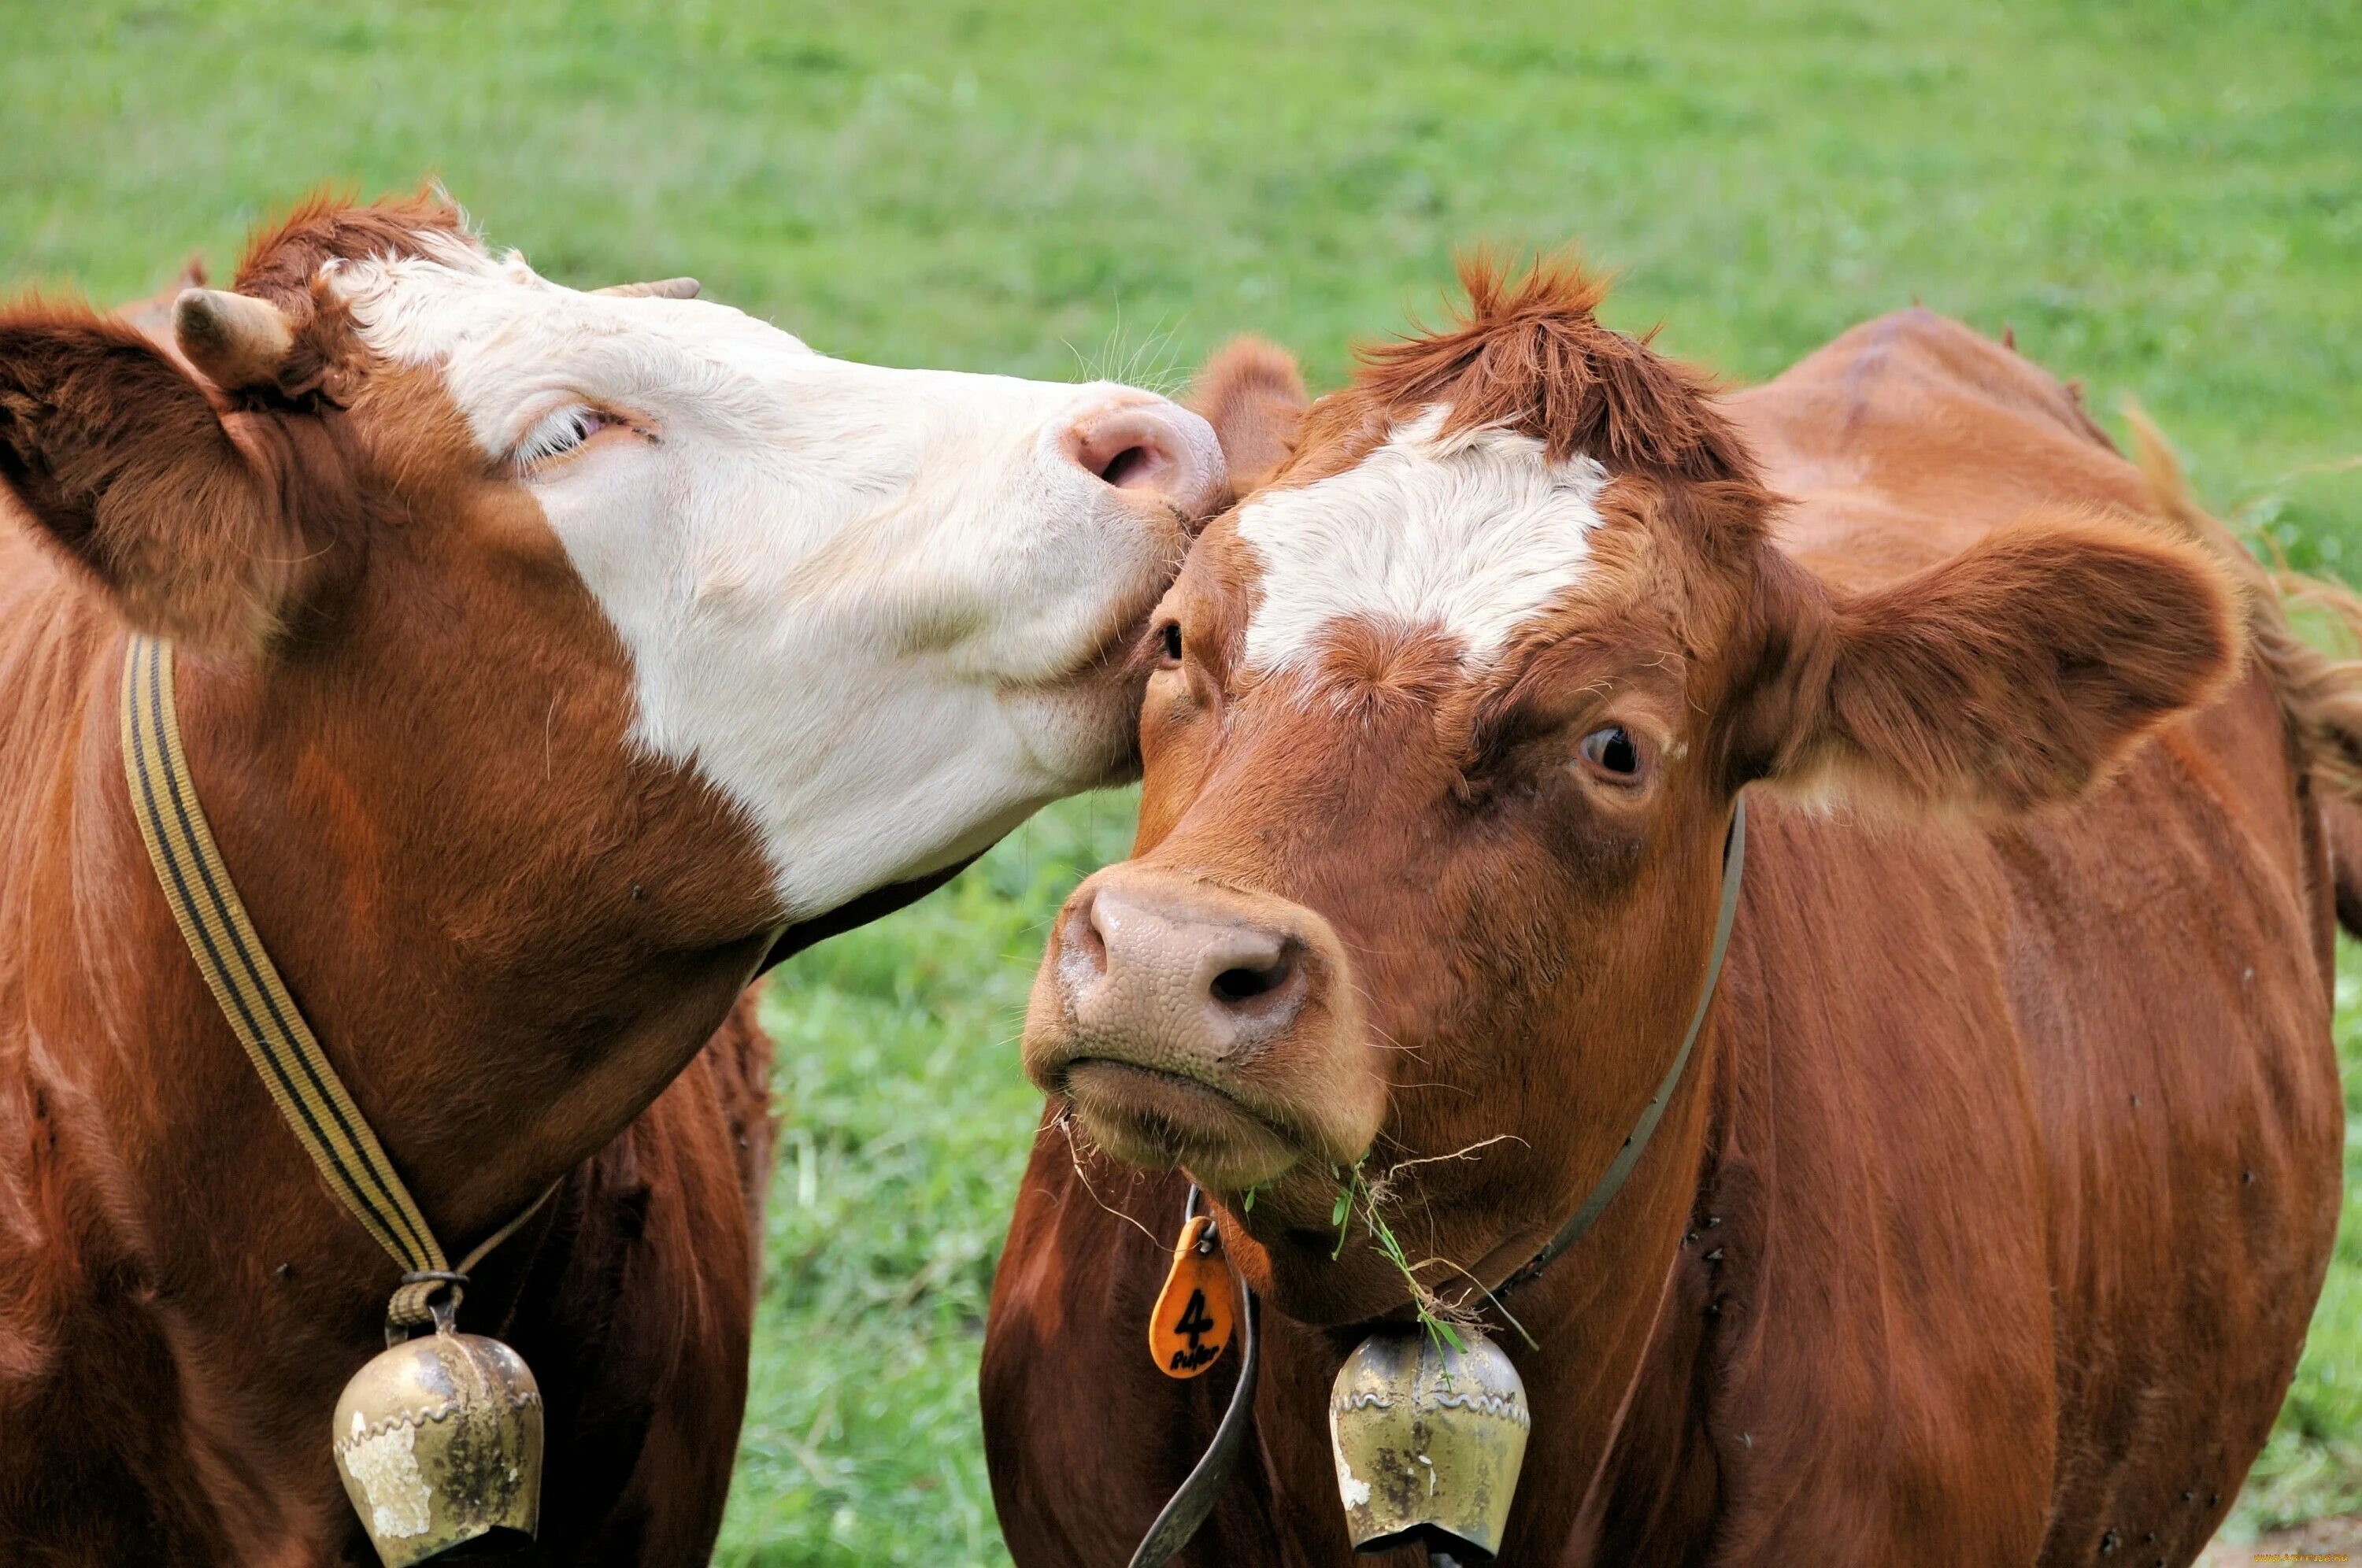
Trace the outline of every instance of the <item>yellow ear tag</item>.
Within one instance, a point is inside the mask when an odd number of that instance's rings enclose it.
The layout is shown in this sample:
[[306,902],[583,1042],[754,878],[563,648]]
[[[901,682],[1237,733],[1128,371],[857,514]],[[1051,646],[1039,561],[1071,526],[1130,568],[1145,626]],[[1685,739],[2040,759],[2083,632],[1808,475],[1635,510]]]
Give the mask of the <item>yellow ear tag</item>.
[[1211,1215],[1198,1215],[1188,1220],[1174,1252],[1171,1268],[1153,1309],[1148,1332],[1149,1349],[1159,1369],[1171,1377],[1187,1379],[1198,1375],[1217,1362],[1230,1342],[1236,1325],[1236,1304],[1230,1272],[1222,1256]]

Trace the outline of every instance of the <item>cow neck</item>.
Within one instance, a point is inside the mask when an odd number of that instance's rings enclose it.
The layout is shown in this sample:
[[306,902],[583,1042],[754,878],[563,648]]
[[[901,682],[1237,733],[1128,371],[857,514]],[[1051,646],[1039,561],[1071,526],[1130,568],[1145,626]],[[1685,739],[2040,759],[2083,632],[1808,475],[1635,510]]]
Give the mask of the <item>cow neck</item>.
[[1688,1027],[1657,1088],[1603,1175],[1569,1219],[1536,1255],[1489,1293],[1496,1305],[1539,1276],[1594,1228],[1631,1176],[1661,1121],[1665,1110],[1685,1073],[1716,991],[1732,934],[1743,878],[1746,849],[1746,806],[1743,793],[1735,801],[1724,848],[1721,889],[1707,970]]
[[453,1321],[471,1270],[555,1195],[556,1181],[453,1267],[432,1227],[315,1037],[256,933],[216,845],[189,774],[177,716],[171,643],[136,635],[126,650],[121,735],[127,789],[150,862],[193,958],[290,1130],[348,1210],[404,1271],[387,1309],[388,1342],[414,1329]]
[[[328,792],[346,759],[324,760],[300,723],[251,722],[260,691],[216,676],[212,662],[183,658],[178,682],[192,780],[204,779],[224,863],[319,1039],[433,1231],[461,1243],[491,1233],[624,1130],[697,1053],[753,973],[775,933],[766,931],[717,948],[676,953],[624,944],[591,913],[574,917],[530,879],[542,863],[526,855],[505,867],[480,859],[487,834],[449,844],[447,865],[420,864],[416,844],[435,842],[418,820],[359,810]],[[146,939],[138,985],[166,996],[172,1045],[216,1093],[248,1093],[214,1071],[231,1043],[189,1010],[191,988],[166,977],[183,966],[155,944],[177,936],[169,922]],[[449,886],[514,887],[515,924],[451,933],[420,889],[441,878]],[[445,820],[473,782],[445,781],[439,799],[431,787],[379,796],[397,811],[414,799],[426,822]],[[167,1121],[138,1120],[171,1141],[190,1137],[185,1109]],[[464,913],[494,900],[472,894]]]

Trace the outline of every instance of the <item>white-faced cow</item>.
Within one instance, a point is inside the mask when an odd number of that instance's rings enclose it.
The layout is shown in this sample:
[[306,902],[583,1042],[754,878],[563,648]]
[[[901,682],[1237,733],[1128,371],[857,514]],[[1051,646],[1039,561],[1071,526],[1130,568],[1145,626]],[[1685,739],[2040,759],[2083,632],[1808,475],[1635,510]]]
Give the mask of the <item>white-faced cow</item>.
[[[1548,268],[1513,286],[1479,269],[1460,326],[1370,352],[1352,385],[1311,405],[1275,477],[1209,530],[1155,617],[1136,856],[1086,881],[1055,924],[1026,1030],[1027,1066],[1073,1123],[1044,1127],[999,1275],[983,1375],[988,1448],[1007,1540],[1026,1568],[1121,1563],[1209,1439],[1231,1378],[1173,1383],[1149,1363],[1142,1334],[1195,1177],[1265,1313],[1266,1355],[1248,1452],[1185,1562],[1230,1567],[1352,1562],[1330,1429],[1331,1378],[1371,1326],[1407,1316],[1406,1273],[1486,1324],[1523,1373],[1533,1427],[1500,1559],[1521,1566],[2188,1564],[2213,1533],[2270,1426],[2296,1362],[2337,1221],[2344,1110],[2331,1039],[2334,833],[2356,752],[2356,682],[2293,639],[2263,576],[2194,508],[2118,457],[2064,387],[2005,348],[1919,310],[1857,328],[1771,384],[1728,396],[1594,317],[1595,285]],[[1706,980],[1727,834],[1740,790],[1751,803],[1734,935],[1705,1028],[1626,1184],[1570,1250],[1531,1267],[1598,1187],[1670,1071]],[[1333,1204],[1357,1169],[1401,1255],[1385,1256],[1359,1207],[1341,1246]]]
[[550,1432],[542,1546],[552,1562],[701,1562],[720,1519],[742,1404],[755,1269],[747,1209],[763,1178],[765,1048],[745,1014],[699,1055],[765,958],[916,896],[1043,803],[1131,767],[1139,680],[1124,657],[1225,477],[1206,423],[1144,392],[847,364],[737,311],[657,291],[578,293],[484,248],[443,204],[307,207],[253,248],[230,291],[182,296],[172,346],[83,310],[23,302],[0,312],[0,1560],[4,1562],[320,1564],[370,1560],[330,1457],[328,1420],[342,1382],[377,1348],[397,1269],[316,1176],[198,974],[134,824],[116,717],[127,637],[173,638],[189,772],[262,943],[434,1229],[463,1252],[563,1176],[559,1196],[475,1274],[459,1325],[506,1337],[540,1375]]

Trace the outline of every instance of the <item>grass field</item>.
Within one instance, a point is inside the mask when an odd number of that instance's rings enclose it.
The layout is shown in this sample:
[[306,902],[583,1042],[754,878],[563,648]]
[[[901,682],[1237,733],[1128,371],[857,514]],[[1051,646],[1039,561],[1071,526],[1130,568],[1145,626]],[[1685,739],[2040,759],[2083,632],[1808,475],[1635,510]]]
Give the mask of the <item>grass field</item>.
[[[1958,4],[1915,0],[1717,0],[1685,6],[1202,3],[1181,9],[1054,5],[450,4],[48,6],[0,0],[0,286],[77,287],[104,301],[149,290],[193,248],[226,265],[246,226],[323,181],[377,192],[437,172],[500,239],[568,282],[696,272],[712,295],[773,316],[825,349],[890,362],[1171,381],[1228,333],[1253,328],[1298,347],[1318,382],[1341,375],[1346,343],[1438,312],[1455,247],[1583,245],[1625,276],[1609,316],[1740,378],[1768,374],[1857,318],[1916,299],[1968,318],[2088,385],[2099,410],[2136,393],[2184,447],[2201,490],[2307,565],[2337,569],[2362,541],[2362,13],[2348,1]],[[1054,810],[927,904],[797,960],[772,990],[784,1133],[752,1408],[723,1551],[733,1563],[940,1563],[1000,1561],[976,1436],[972,1375],[991,1264],[1034,1113],[1010,1043],[1043,921],[1076,878],[1127,842],[1129,801],[1113,796]],[[2362,1236],[2343,1241],[2300,1381],[2238,1527],[2362,1503]]]

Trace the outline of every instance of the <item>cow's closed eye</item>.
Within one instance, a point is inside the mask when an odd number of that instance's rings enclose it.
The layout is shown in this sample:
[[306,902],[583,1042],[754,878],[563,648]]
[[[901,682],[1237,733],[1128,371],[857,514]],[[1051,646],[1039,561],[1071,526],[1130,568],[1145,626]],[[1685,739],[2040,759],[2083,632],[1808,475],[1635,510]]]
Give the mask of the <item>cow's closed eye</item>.
[[519,474],[531,473],[579,449],[602,430],[619,422],[588,405],[566,405],[536,420],[512,447],[506,461]]

